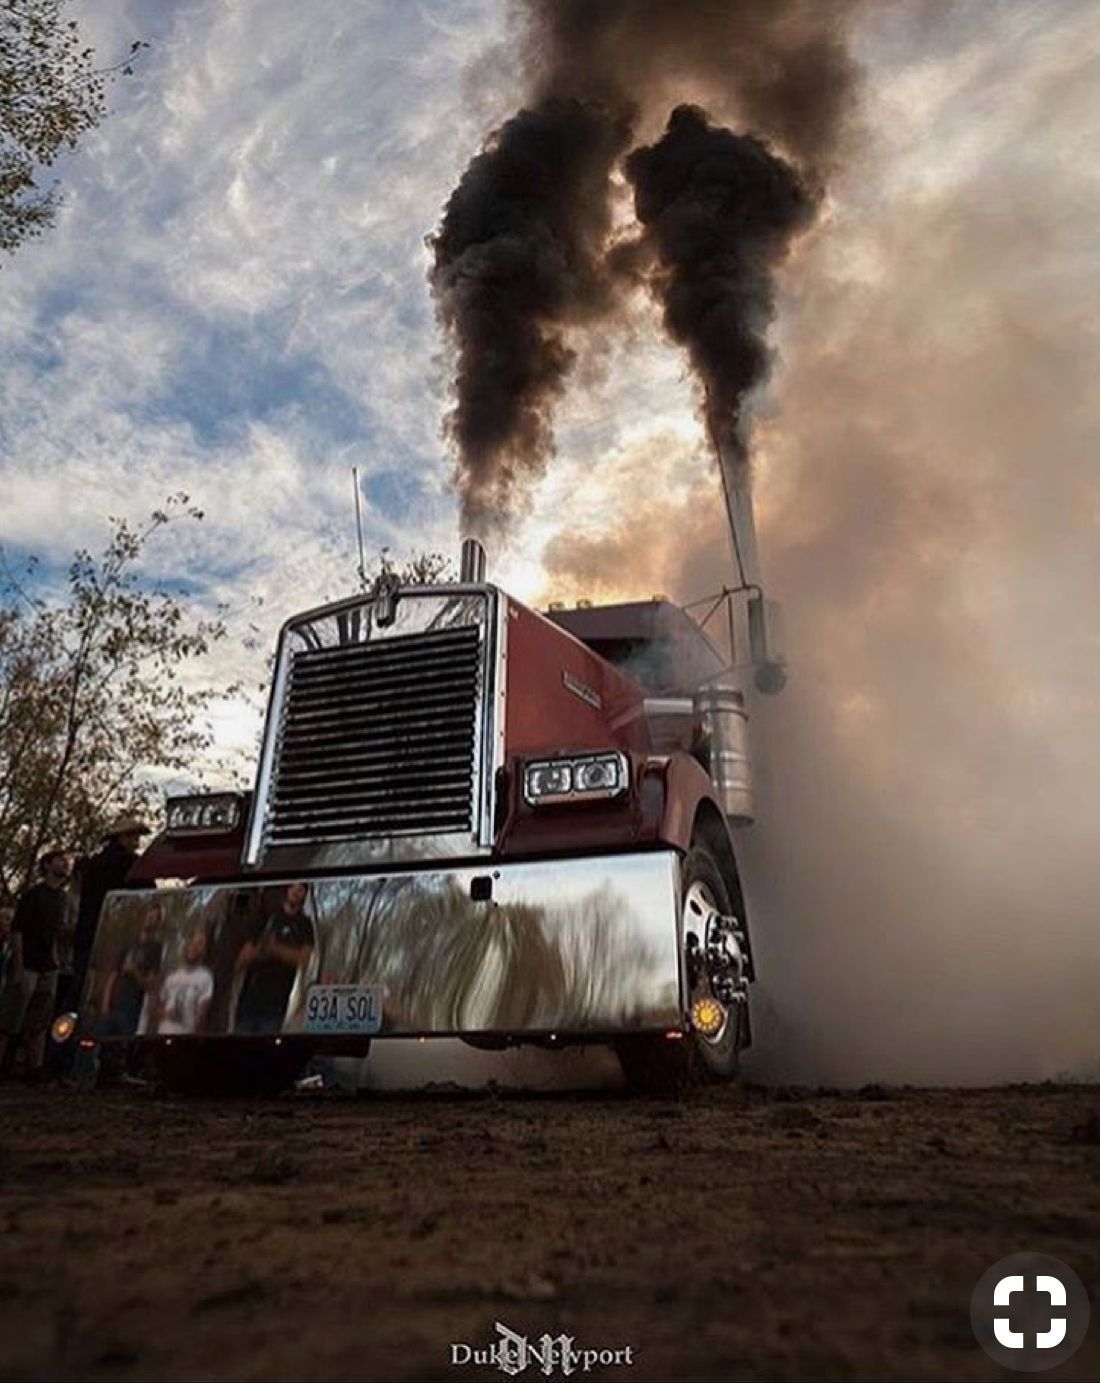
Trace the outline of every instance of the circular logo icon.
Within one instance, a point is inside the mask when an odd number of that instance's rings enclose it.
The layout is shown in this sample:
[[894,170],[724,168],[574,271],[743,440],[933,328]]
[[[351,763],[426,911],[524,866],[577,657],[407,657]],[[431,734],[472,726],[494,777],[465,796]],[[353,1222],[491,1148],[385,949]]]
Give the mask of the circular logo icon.
[[971,1321],[976,1338],[986,1353],[1002,1366],[1018,1371],[1037,1372],[1051,1368],[1069,1359],[1086,1337],[1090,1315],[1088,1296],[1078,1274],[1058,1259],[1038,1253],[1018,1253],[1000,1260],[982,1276],[971,1298]]

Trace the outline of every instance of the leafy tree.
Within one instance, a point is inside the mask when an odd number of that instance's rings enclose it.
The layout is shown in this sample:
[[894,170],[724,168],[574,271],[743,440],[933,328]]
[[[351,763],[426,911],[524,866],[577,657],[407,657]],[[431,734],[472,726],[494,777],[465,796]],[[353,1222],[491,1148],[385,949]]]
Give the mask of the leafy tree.
[[98,125],[106,110],[105,95],[108,81],[118,72],[130,76],[132,59],[146,44],[139,40],[131,44],[128,57],[108,69],[94,68],[94,50],[83,45],[77,21],[64,17],[68,0],[0,0],[0,249],[12,254],[25,240],[41,235],[53,222],[57,206],[56,186],[41,187],[42,171],[51,167],[62,152],[76,147],[84,133]]
[[191,620],[177,597],[165,589],[144,587],[139,571],[147,544],[170,523],[203,518],[180,493],[138,527],[115,517],[108,543],[100,555],[78,550],[69,566],[63,594],[54,599],[35,595],[9,572],[0,578],[0,893],[14,891],[30,878],[35,860],[50,841],[75,849],[95,847],[108,820],[123,810],[157,811],[159,794],[149,775],[172,771],[193,777],[213,738],[201,714],[211,700],[237,689],[197,690],[188,674],[226,633],[222,620]]

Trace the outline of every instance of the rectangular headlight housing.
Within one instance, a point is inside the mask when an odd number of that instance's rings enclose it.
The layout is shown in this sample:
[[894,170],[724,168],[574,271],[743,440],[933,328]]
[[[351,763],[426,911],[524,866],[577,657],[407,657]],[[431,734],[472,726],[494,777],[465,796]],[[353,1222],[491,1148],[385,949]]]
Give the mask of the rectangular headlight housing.
[[549,805],[563,802],[608,799],[621,795],[629,786],[629,762],[625,753],[604,752],[528,762],[524,768],[524,799],[532,806]]
[[230,793],[193,795],[168,798],[166,805],[166,832],[170,835],[222,834],[236,830],[242,821],[242,797],[238,794]]

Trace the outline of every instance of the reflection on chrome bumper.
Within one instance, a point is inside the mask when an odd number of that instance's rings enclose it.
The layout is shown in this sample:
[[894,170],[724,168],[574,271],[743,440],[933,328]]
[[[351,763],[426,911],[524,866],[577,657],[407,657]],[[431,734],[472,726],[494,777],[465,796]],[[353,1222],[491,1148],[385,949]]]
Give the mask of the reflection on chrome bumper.
[[[479,1034],[593,1035],[665,1029],[682,1023],[679,935],[679,863],[672,851],[617,856],[310,880],[304,889],[292,880],[120,893],[109,896],[99,927],[82,1010],[82,1028],[103,1037],[304,1031],[307,988],[313,983],[381,985],[384,997],[381,1036]],[[143,977],[144,1000],[138,1000],[136,986],[119,982],[124,968]],[[266,1030],[256,1023],[260,998],[266,1005]]]

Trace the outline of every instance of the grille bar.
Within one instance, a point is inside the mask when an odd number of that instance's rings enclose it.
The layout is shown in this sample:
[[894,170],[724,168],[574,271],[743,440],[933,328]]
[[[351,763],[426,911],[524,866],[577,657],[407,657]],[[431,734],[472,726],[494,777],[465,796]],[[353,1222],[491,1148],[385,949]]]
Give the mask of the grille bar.
[[[423,660],[409,660],[400,664],[392,663],[371,668],[372,681],[378,686],[397,686],[413,683],[420,670],[437,662],[441,653],[446,654],[452,650],[444,649]],[[319,670],[303,673],[297,680],[297,686],[304,691],[312,691],[321,687],[326,687],[337,693],[348,688],[354,688],[358,683],[361,665],[357,663],[343,669],[326,672]]]
[[[404,663],[429,660],[448,648],[463,647],[475,626],[464,626],[453,630],[428,632],[375,642],[341,645],[325,648],[301,650],[295,655],[295,663],[304,674],[347,668],[361,662],[383,667],[391,663]],[[402,650],[397,646],[416,640],[417,647]]]
[[303,649],[293,655],[289,665],[264,826],[266,847],[363,838],[473,831],[476,821],[478,722],[483,697],[484,665],[481,627],[470,625],[335,647]]
[[457,751],[453,753],[411,756],[399,759],[392,755],[356,763],[349,759],[336,761],[325,767],[287,770],[282,776],[280,785],[282,789],[292,787],[307,790],[312,783],[338,783],[360,784],[368,774],[383,774],[401,769],[411,776],[433,771],[464,773],[469,753]]
[[476,688],[472,684],[468,695],[456,695],[449,688],[434,694],[420,692],[402,697],[401,709],[393,709],[396,698],[377,698],[365,696],[356,702],[337,705],[289,705],[285,720],[300,724],[304,727],[347,724],[356,721],[383,717],[392,722],[406,722],[415,715],[427,720],[445,720],[451,712],[472,703],[476,694]]
[[[304,708],[314,702],[319,694],[325,696],[328,704],[334,707],[361,703],[368,689],[357,684],[357,679],[343,678],[337,681],[315,685],[310,683],[308,696],[300,686],[288,704],[291,709]],[[421,697],[425,694],[423,684],[423,669],[397,677],[379,678],[372,675],[368,698],[376,702],[400,696]],[[476,691],[476,674],[472,669],[468,675],[456,675],[453,686],[447,690],[456,697],[463,693],[472,694]]]
[[[311,748],[316,744],[318,751],[344,747],[350,744],[358,745],[358,727],[352,723],[344,725],[338,721],[323,725],[298,725],[285,727],[292,731],[296,754],[298,744],[308,740]],[[415,736],[399,722],[379,716],[373,728],[387,736],[386,743],[405,747],[428,742],[429,736],[441,744],[441,722],[427,722],[415,727]],[[456,745],[469,743],[469,734],[446,734],[447,742]]]
[[276,794],[275,801],[287,804],[291,810],[319,805],[325,808],[334,790],[339,792],[342,802],[361,801],[395,801],[408,798],[415,799],[426,793],[444,794],[456,791],[460,794],[469,794],[465,772],[460,771],[430,773],[419,771],[397,786],[371,786],[369,780],[336,780],[326,783],[316,783]]

